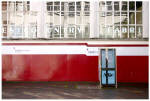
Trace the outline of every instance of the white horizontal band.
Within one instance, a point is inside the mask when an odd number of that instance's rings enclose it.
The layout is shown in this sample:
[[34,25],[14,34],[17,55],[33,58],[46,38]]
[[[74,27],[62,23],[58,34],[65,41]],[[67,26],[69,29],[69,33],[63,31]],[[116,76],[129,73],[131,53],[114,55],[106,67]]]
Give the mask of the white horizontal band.
[[[89,56],[98,56],[99,49],[104,48],[110,48],[110,47],[87,47],[86,45],[72,45],[74,46],[68,45],[51,45],[53,46],[47,45],[42,46],[38,45],[14,45],[8,46],[10,45],[4,45],[6,46],[2,46],[2,54],[6,55],[7,54],[27,54],[25,55],[34,54],[60,54],[58,55],[65,54],[81,54]],[[112,47],[111,48],[115,48],[116,50],[116,55],[119,56],[148,56],[148,47]]]

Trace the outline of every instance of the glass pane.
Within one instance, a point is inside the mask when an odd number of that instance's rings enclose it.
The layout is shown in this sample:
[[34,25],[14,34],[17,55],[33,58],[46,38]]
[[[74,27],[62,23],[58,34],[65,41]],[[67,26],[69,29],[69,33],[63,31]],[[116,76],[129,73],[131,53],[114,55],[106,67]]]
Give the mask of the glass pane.
[[138,11],[142,11],[142,1],[136,1],[136,10]]
[[7,9],[7,1],[2,1],[2,11],[6,11]]
[[103,48],[101,51],[101,64],[102,68],[106,68],[106,52]]
[[121,12],[121,23],[124,24],[128,24],[128,13],[126,12]]
[[126,26],[122,26],[121,29],[121,37],[124,38],[128,38],[128,27]]
[[75,2],[69,2],[68,6],[69,4],[69,11],[75,11]]
[[53,14],[55,13],[51,12],[47,12],[46,21],[47,24],[52,25],[53,23]]
[[16,11],[17,11],[20,12],[18,11],[23,11],[23,2],[17,1],[16,2]]
[[56,25],[60,25],[60,12],[54,12],[54,24]]
[[102,70],[102,72],[101,76],[102,74],[101,79],[102,79],[101,82],[102,84],[106,84],[106,70]]
[[3,38],[7,37],[7,26],[5,25],[3,25],[2,30],[2,36]]
[[136,12],[136,24],[142,24],[142,12]]
[[53,2],[47,2],[47,11],[53,11]]
[[129,4],[129,10],[135,10],[135,2],[134,1],[130,1]]
[[113,36],[113,26],[106,26],[104,30],[105,37],[108,38],[112,38]]
[[82,38],[82,26],[80,25],[76,25],[76,37],[78,38]]
[[53,38],[60,38],[60,26],[59,25],[55,25],[53,29]]
[[137,38],[142,38],[142,32],[143,34],[142,30],[142,26],[137,26],[136,28],[136,32]]
[[90,10],[90,2],[85,2],[84,10],[85,12],[89,12]]
[[114,10],[116,11],[120,10],[119,7],[119,2],[114,2]]
[[76,2],[76,9],[77,13],[79,11],[81,11],[81,2]]
[[114,12],[114,22],[115,26],[116,24],[120,24],[120,12]]
[[127,3],[126,1],[122,1],[122,9],[121,7],[122,11],[127,11],[127,6],[128,8]]
[[68,12],[68,17],[67,15],[68,23],[69,24],[75,24],[75,12]]
[[129,37],[131,38],[135,38],[135,26],[129,26]]
[[129,15],[129,24],[135,24],[135,13],[134,12],[130,12]]
[[105,12],[107,13],[106,20],[106,25],[112,25],[113,24],[113,20],[111,19],[113,19],[112,14],[112,12]]
[[113,49],[108,49],[108,68],[115,68],[115,63],[116,65],[115,60],[115,50]]
[[100,33],[99,37],[101,38],[105,38],[104,32],[105,26],[106,25],[100,24]]
[[120,26],[114,26],[114,38],[120,38]]
[[102,11],[106,11],[105,2],[104,1],[100,1],[99,4],[99,11],[101,12]]
[[2,12],[2,24],[7,24],[7,12]]
[[107,11],[112,11],[112,1],[106,1]]
[[74,38],[75,36],[75,26],[73,25],[68,25],[68,33],[67,33],[69,38]]
[[109,77],[108,75],[108,84],[115,84],[115,78],[116,74],[115,76],[115,70],[109,70],[108,73]]
[[76,12],[76,16],[77,14],[76,19],[76,24],[82,24],[82,19],[81,12]]
[[90,25],[85,25],[84,27],[83,25],[83,30],[84,28],[83,33],[83,38],[89,38],[90,30]]
[[54,11],[60,11],[60,2],[54,2]]
[[83,19],[83,25],[88,25],[90,22],[90,16],[86,14],[84,14]]
[[52,38],[52,36],[53,26],[52,26],[48,24],[47,23],[46,30],[47,38]]

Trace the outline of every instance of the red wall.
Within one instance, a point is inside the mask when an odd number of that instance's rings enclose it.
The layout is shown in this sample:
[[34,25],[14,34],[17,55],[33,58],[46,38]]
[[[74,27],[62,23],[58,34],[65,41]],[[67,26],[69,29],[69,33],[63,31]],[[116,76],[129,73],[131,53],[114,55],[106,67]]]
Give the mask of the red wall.
[[[8,81],[98,81],[98,57],[96,56],[76,55],[3,55],[2,58],[2,73],[3,81],[7,80]],[[117,56],[117,81],[120,82],[148,82],[148,56]]]

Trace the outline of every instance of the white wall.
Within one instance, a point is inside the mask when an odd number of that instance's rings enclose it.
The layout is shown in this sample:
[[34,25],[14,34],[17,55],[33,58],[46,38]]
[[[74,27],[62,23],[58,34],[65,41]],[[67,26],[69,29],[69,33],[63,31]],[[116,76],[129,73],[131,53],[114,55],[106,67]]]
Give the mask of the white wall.
[[148,38],[149,36],[149,1],[143,1],[143,38]]

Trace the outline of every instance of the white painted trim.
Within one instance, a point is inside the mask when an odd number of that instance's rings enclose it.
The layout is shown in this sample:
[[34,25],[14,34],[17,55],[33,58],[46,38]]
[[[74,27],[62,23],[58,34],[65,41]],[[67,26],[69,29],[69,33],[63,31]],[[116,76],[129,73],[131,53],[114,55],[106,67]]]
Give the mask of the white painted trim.
[[[47,45],[42,46],[40,45],[13,45],[9,46],[5,45],[6,46],[2,46],[2,54],[17,54],[15,55],[24,54],[28,55],[31,54],[56,54],[60,55],[65,54],[76,54],[74,55],[80,54],[90,56],[97,56],[99,55],[98,51],[100,50],[98,49],[106,48],[110,48],[110,47],[87,47],[86,45],[72,45],[74,46],[68,45],[51,45],[53,46]],[[148,47],[112,47],[111,48],[115,48],[116,50],[116,55],[119,56],[148,56]]]
[[147,44],[148,46],[149,42],[150,41],[112,41],[114,40],[110,41],[112,40],[108,41],[98,41],[94,40],[96,41],[90,40],[92,41],[88,40],[90,41],[86,40],[88,41],[80,40],[82,41],[78,40],[72,40],[74,41],[68,40],[65,41],[63,40],[58,41],[60,40],[32,40],[34,41],[30,40],[16,40],[18,41],[12,40],[6,40],[8,41],[4,40],[6,41],[2,41],[2,43],[86,43],[90,45],[96,44],[97,45],[104,45],[108,44],[111,45],[109,44],[113,45],[117,44],[121,45],[126,44],[130,45],[131,44],[137,44],[138,45]]
[[149,1],[143,1],[143,13],[142,18],[143,22],[142,20],[143,26],[143,38],[148,38],[149,36]]

